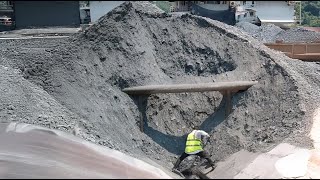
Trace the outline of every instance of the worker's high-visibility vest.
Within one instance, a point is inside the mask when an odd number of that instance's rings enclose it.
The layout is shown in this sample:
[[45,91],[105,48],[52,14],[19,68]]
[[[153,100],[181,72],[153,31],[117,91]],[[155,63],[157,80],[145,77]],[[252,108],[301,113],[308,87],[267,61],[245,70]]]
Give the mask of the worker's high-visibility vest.
[[194,131],[190,133],[187,138],[185,150],[185,153],[191,153],[197,151],[203,151],[202,144],[202,143],[201,139],[196,139],[195,135],[196,131]]

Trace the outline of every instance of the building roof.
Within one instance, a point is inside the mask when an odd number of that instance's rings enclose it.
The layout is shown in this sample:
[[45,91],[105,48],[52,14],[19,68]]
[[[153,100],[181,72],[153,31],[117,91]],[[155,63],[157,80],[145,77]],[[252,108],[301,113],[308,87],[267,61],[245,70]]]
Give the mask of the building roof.
[[285,20],[280,20],[266,19],[261,19],[259,18],[261,22],[268,23],[266,22],[275,23],[293,23],[296,21],[291,19]]

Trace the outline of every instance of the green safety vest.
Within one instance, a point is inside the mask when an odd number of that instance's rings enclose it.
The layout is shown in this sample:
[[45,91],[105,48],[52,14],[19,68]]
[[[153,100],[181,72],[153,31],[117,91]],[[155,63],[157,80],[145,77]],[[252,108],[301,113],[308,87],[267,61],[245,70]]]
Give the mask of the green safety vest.
[[202,143],[201,139],[196,139],[195,134],[196,131],[194,131],[190,133],[187,138],[185,150],[185,153],[191,153],[199,150],[203,152]]

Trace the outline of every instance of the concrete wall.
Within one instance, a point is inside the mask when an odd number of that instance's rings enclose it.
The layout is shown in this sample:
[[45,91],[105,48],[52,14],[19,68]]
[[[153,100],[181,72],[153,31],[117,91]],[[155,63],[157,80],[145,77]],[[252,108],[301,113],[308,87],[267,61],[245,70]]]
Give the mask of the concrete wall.
[[227,4],[199,4],[199,6],[205,8],[209,10],[220,11],[224,11],[229,9],[229,5]]
[[[272,23],[281,27],[281,26],[285,27],[287,25],[295,22],[294,11],[294,5],[288,5],[288,3],[284,1],[235,1],[239,6],[236,7],[236,14],[235,14],[237,23],[239,21],[253,22],[257,23],[261,21],[261,24],[266,23]],[[247,9],[249,9],[254,12],[255,12],[254,15],[250,15],[249,10]]]
[[193,4],[192,7],[192,14],[198,15],[201,16],[206,17],[223,22],[230,25],[234,25],[235,23],[235,16],[234,12],[233,12],[229,10],[221,11],[222,10],[216,11],[204,8],[199,5],[195,4]]
[[285,1],[256,1],[255,4],[256,4],[255,7],[254,7],[257,12],[257,17],[258,15],[259,19],[278,20],[289,20],[293,21],[294,19],[294,6],[292,5],[289,6]]
[[286,20],[293,21],[294,19],[294,6],[292,5],[289,6],[285,1],[254,1],[254,4],[252,4],[252,1],[246,1],[245,5],[241,2],[239,7],[237,7],[237,11],[245,11],[246,7],[256,11],[256,15],[262,20]]
[[80,27],[79,1],[15,1],[14,4],[15,8],[15,12],[16,28],[37,27],[60,26],[70,26]]
[[106,14],[114,8],[118,6],[124,2],[126,1],[90,1],[90,10],[91,22],[96,22],[98,19]]
[[[212,2],[207,1],[207,4],[201,1],[174,1],[174,3],[172,3],[173,9],[177,12],[186,12],[190,10],[189,5],[196,4],[200,6],[201,7],[205,8],[209,10],[220,11],[224,11],[229,9],[229,5],[228,3],[224,4],[217,4],[216,5],[217,1],[210,1]],[[222,2],[223,1],[219,2],[222,3]]]
[[257,19],[256,12],[251,12],[254,14],[250,14],[250,12],[248,11],[237,11],[235,14],[235,18],[237,22],[250,22],[252,23],[257,21]]
[[14,29],[14,28],[15,27],[11,26],[0,25],[0,32],[5,31],[10,31]]

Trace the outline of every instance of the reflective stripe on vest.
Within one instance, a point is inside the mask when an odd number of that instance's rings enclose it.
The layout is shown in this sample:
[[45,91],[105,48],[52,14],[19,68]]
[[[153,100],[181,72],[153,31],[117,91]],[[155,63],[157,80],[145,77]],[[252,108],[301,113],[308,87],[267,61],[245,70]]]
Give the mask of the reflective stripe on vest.
[[196,139],[195,135],[196,131],[194,131],[190,133],[187,138],[185,150],[185,153],[191,153],[199,150],[201,151],[203,150],[202,146],[202,142],[201,139]]

